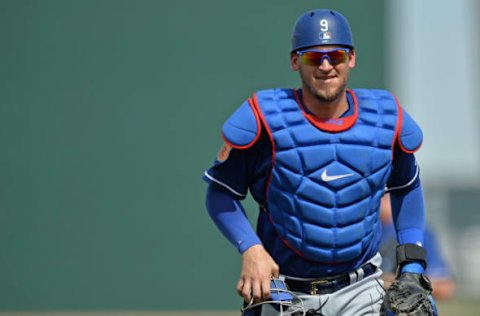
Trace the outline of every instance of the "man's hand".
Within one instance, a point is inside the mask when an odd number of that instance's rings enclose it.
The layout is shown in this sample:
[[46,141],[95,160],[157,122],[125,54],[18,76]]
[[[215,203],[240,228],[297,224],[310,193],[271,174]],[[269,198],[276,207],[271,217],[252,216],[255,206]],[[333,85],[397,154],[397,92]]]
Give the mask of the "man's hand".
[[270,281],[272,277],[278,278],[279,272],[279,267],[263,247],[262,245],[254,245],[245,251],[242,256],[242,268],[241,275],[236,287],[239,295],[242,296],[247,304],[252,298],[252,293],[255,302],[266,300],[270,297]]

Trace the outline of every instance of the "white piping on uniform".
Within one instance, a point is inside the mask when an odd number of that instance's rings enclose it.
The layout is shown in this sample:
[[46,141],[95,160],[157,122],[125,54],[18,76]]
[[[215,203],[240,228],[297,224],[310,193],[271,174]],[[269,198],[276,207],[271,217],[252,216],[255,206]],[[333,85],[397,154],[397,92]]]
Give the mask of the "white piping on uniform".
[[386,188],[388,189],[384,192],[389,192],[391,191],[405,188],[409,186],[415,181],[419,174],[419,167],[417,163],[416,166],[416,171],[414,176],[407,184],[400,186],[390,188]]
[[214,178],[207,173],[207,171],[205,171],[204,174],[207,178],[216,183],[222,186],[230,191],[236,195],[240,196],[241,197],[245,197],[246,195],[247,194],[242,194],[238,192],[226,184]]

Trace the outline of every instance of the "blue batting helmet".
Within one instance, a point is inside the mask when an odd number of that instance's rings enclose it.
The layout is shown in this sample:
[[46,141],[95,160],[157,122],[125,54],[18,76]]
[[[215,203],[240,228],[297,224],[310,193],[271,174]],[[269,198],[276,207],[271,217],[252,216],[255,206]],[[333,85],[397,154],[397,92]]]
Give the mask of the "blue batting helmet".
[[309,11],[299,17],[296,21],[292,37],[292,52],[304,47],[324,45],[339,45],[353,48],[353,43],[351,30],[347,19],[340,13],[332,10],[322,9]]

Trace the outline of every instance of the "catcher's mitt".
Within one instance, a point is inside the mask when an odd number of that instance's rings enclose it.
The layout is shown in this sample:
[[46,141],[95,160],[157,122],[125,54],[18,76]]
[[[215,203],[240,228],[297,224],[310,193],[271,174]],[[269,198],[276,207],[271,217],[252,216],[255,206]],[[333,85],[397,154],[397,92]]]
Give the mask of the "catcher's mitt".
[[386,291],[385,302],[386,307],[398,316],[436,316],[437,314],[433,299],[431,296],[432,290],[431,284],[427,277],[421,274],[411,273],[402,273],[392,284]]

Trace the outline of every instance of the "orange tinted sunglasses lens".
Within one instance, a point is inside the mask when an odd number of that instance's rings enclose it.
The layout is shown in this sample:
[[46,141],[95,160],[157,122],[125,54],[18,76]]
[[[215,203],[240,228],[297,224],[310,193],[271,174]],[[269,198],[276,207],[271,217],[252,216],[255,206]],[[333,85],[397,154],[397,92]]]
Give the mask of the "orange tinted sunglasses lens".
[[321,51],[314,50],[306,51],[301,51],[297,53],[300,55],[301,62],[306,65],[312,65],[317,66],[321,64],[325,58],[333,65],[336,65],[347,61],[348,57],[349,50],[345,49],[335,49],[337,50]]

